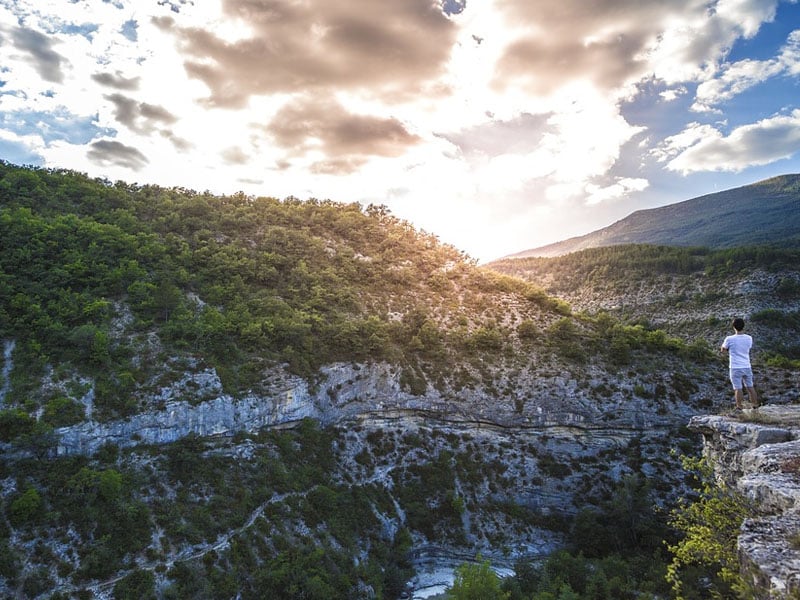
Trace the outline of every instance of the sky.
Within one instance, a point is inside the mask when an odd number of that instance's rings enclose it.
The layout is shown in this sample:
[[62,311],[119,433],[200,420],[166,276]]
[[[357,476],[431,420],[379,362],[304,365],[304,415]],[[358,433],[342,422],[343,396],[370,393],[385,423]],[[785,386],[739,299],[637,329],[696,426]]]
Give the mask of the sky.
[[0,0],[0,159],[16,164],[71,169],[110,180],[228,194],[325,199],[387,206],[392,213],[482,262],[594,231],[632,213],[800,170],[800,4],[785,0],[189,0]]

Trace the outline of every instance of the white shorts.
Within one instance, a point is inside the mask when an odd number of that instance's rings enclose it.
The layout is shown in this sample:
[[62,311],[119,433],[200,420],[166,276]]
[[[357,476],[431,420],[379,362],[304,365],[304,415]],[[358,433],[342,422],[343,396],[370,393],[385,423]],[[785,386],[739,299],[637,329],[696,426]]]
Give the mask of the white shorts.
[[734,369],[730,369],[730,379],[734,390],[741,390],[743,386],[748,388],[753,387],[753,374],[751,368],[738,368]]

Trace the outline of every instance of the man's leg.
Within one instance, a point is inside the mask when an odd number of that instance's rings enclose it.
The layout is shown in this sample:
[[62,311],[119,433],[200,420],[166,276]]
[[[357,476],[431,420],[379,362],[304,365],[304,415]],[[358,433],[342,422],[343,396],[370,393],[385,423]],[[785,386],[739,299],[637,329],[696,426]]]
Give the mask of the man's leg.
[[758,396],[754,387],[750,386],[747,387],[750,403],[753,408],[758,408],[760,405]]
[[741,388],[737,388],[736,390],[735,388],[735,405],[737,409],[742,409],[743,407],[743,402],[744,398],[743,396],[743,392]]

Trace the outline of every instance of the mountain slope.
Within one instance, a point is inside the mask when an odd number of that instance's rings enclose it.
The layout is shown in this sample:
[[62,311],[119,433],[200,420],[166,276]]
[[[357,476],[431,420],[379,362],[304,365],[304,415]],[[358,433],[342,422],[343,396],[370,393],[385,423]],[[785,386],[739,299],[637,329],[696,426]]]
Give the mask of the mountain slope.
[[800,246],[800,174],[791,174],[776,177],[742,187],[702,196],[666,206],[636,212],[609,226],[585,235],[514,254],[508,258],[519,258],[531,256],[552,257],[589,248],[634,243],[725,248],[748,245],[763,245]]

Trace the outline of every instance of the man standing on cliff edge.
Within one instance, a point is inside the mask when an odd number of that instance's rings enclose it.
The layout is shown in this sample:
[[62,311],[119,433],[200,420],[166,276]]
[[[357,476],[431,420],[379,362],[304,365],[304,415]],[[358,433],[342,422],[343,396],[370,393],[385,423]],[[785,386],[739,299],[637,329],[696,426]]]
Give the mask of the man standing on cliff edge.
[[745,323],[743,319],[736,317],[732,323],[735,333],[726,337],[721,346],[721,351],[729,353],[729,363],[730,379],[734,389],[735,405],[737,409],[743,409],[743,387],[747,388],[749,398],[752,408],[758,408],[760,404],[754,387],[752,370],[750,360],[750,352],[753,342],[751,335],[742,333]]

